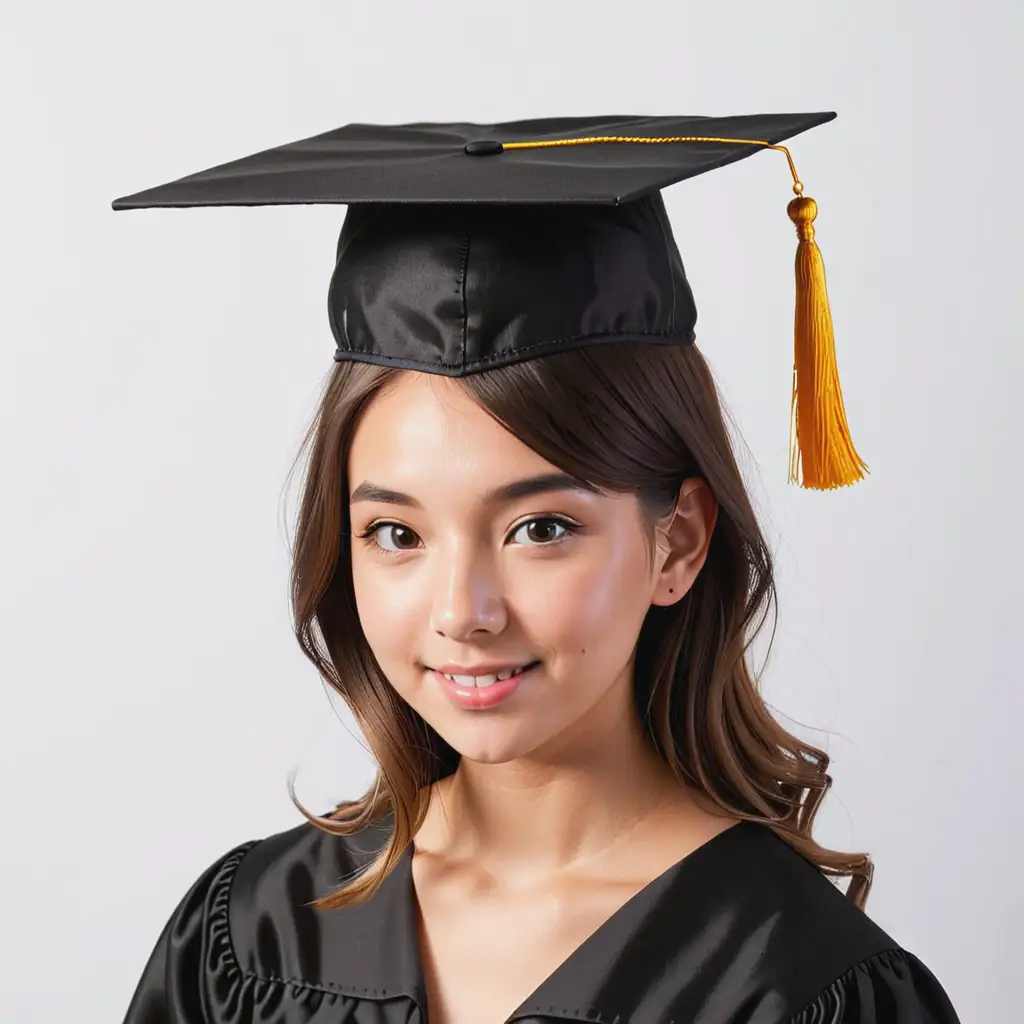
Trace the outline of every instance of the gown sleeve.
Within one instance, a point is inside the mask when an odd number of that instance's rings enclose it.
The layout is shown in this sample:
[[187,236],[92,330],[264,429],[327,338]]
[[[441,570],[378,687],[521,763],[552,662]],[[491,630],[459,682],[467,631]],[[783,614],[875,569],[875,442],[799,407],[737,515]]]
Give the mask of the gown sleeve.
[[149,957],[130,1003],[124,1024],[214,1024],[209,1013],[208,992],[233,965],[228,928],[228,900],[231,881],[242,856],[255,843],[251,840],[223,854],[200,875],[184,895],[163,928]]
[[898,947],[869,957],[838,978],[807,1007],[791,1020],[790,1024],[961,1024],[948,996],[928,967],[911,952]]

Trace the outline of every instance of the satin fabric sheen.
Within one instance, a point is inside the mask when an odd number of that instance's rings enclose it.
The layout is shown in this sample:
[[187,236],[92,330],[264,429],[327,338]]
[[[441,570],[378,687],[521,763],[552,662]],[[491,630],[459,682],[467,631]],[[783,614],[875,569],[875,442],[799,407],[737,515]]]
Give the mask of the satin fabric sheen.
[[[903,949],[817,870],[766,827],[746,821],[724,831],[651,882],[594,932],[507,1020],[525,1024],[577,1021],[621,1024],[960,1024],[939,981],[915,955]],[[387,838],[388,821],[350,837],[331,836],[306,823],[264,839],[248,841],[223,854],[200,875],[172,913],[151,954],[127,1011],[127,1024],[430,1024],[418,944],[410,847],[370,902],[340,911],[321,911],[306,905],[364,866]]]
[[682,345],[694,341],[697,312],[660,192],[617,206],[577,205],[558,206],[357,204],[350,207],[342,227],[328,298],[329,321],[337,344],[334,360],[353,359],[455,377],[587,345],[627,341]]

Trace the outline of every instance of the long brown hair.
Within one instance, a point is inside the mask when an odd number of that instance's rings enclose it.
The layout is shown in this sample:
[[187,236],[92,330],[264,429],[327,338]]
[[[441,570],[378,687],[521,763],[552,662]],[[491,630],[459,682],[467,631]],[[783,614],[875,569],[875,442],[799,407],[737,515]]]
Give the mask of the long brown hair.
[[[618,342],[576,349],[459,378],[458,383],[497,422],[554,465],[605,490],[634,493],[646,525],[671,512],[686,477],[702,476],[720,505],[706,561],[689,592],[677,604],[650,607],[637,639],[634,701],[648,740],[681,781],[698,790],[726,814],[763,823],[828,876],[850,876],[846,896],[863,909],[874,869],[869,856],[828,850],[812,839],[813,820],[832,782],[827,753],[791,735],[770,715],[748,662],[748,649],[771,613],[774,640],[777,609],[773,562],[739,470],[710,368],[697,347]],[[455,771],[460,755],[392,689],[370,650],[359,622],[352,585],[346,473],[348,453],[359,418],[373,397],[403,370],[347,360],[335,367],[299,453],[310,449],[294,543],[291,586],[295,634],[304,652],[350,708],[376,759],[378,771],[370,791],[321,818],[302,807],[289,780],[291,799],[311,824],[334,835],[349,835],[391,814],[393,821],[387,844],[363,873],[312,904],[327,910],[367,900],[404,852],[426,815],[430,784]]]

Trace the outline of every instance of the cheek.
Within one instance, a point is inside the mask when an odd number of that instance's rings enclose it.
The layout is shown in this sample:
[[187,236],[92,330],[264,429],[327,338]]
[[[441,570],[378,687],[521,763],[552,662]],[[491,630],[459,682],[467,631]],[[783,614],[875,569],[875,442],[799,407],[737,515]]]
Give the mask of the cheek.
[[413,650],[419,626],[416,588],[402,583],[393,572],[381,571],[381,567],[361,565],[359,558],[354,558],[352,568],[353,586],[357,611],[364,635],[375,657],[385,673],[392,677],[397,666],[408,659],[408,651]]
[[644,574],[644,553],[627,543],[596,546],[583,557],[569,559],[550,573],[537,577],[529,587],[524,587],[519,611],[530,633],[544,646],[562,658],[574,662],[581,658],[616,658],[619,647],[623,657],[628,657],[649,606],[649,583]]

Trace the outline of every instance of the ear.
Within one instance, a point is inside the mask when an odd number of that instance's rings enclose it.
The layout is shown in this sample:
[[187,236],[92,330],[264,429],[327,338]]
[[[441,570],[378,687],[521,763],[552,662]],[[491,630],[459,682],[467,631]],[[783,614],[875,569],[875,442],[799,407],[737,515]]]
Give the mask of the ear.
[[706,559],[718,513],[718,503],[704,479],[697,477],[684,480],[681,486],[675,510],[656,524],[657,540],[657,557],[654,564],[655,576],[651,602],[657,605],[671,605],[682,599],[692,586]]

